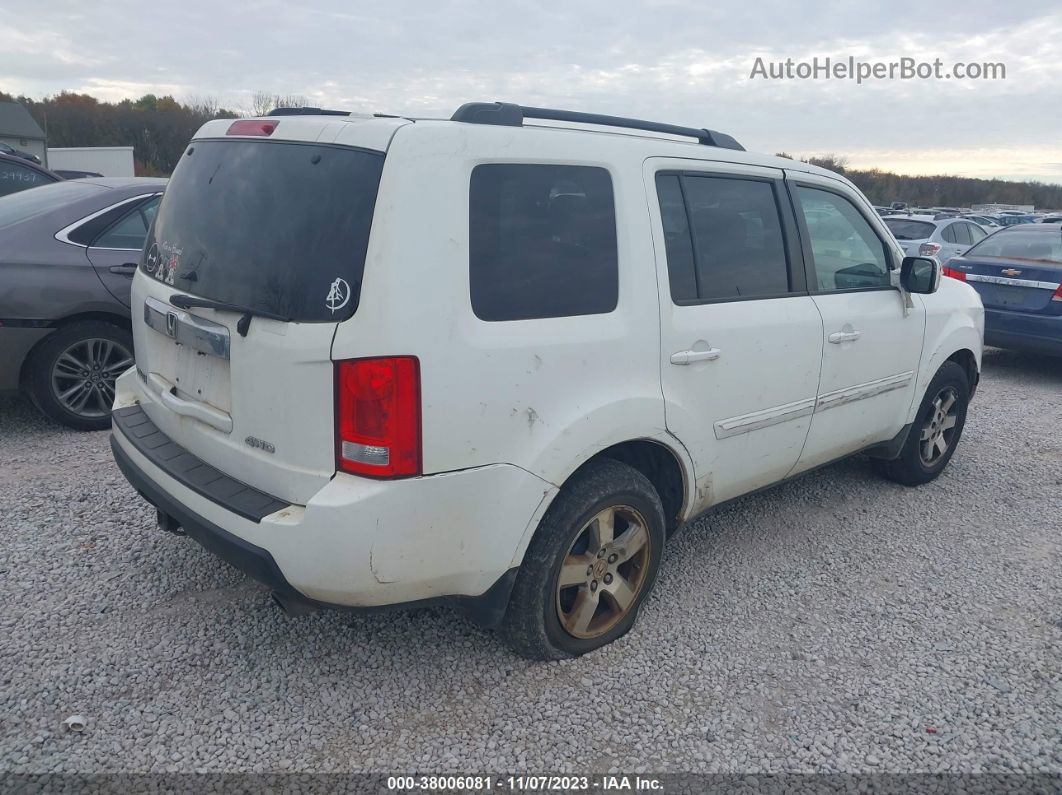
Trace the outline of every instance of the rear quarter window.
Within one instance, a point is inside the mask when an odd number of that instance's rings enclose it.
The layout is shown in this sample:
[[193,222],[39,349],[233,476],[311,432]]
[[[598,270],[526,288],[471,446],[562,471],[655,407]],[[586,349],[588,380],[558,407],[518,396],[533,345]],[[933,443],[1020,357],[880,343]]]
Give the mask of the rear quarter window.
[[476,316],[485,321],[521,320],[607,313],[615,310],[618,300],[618,260],[613,185],[608,171],[599,167],[559,165],[514,164],[483,164],[473,168],[470,181],[470,252],[469,265],[471,305]]

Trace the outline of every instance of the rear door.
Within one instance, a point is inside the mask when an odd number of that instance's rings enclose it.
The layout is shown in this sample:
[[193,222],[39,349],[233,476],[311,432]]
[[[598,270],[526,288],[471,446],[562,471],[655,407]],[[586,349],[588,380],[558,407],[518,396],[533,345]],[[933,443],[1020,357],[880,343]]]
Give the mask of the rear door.
[[[332,341],[336,326],[356,310],[378,185],[384,161],[384,153],[294,140],[240,138],[193,141],[177,166],[158,211],[134,285],[132,300],[137,365],[142,387],[151,400],[144,408],[158,427],[173,440],[226,474],[279,498],[303,505],[335,472]],[[175,296],[209,299],[247,308],[250,312],[173,305]]]
[[883,222],[899,243],[905,254],[909,256],[920,256],[920,246],[931,238],[936,231],[936,225],[928,221],[904,218],[887,218]]
[[107,290],[126,306],[130,305],[130,288],[151,223],[158,209],[161,192],[129,203],[127,211],[92,241],[85,252]]
[[925,312],[920,300],[905,311],[903,295],[891,285],[891,270],[894,264],[893,242],[874,222],[870,209],[854,192],[835,180],[791,171],[788,178],[803,242],[809,287],[824,324],[821,343],[822,368],[815,413],[798,468],[801,472],[894,436],[903,428],[914,392],[925,327]]
[[668,430],[681,440],[693,458],[697,481],[698,510],[784,478],[796,463],[809,428],[819,376],[823,324],[811,298],[807,295],[795,228],[780,170],[762,167],[653,159],[646,162],[645,178],[653,224],[661,314],[661,377]]
[[940,230],[942,249],[937,255],[941,263],[945,265],[954,257],[962,255],[974,242],[967,222],[957,221],[942,226]]

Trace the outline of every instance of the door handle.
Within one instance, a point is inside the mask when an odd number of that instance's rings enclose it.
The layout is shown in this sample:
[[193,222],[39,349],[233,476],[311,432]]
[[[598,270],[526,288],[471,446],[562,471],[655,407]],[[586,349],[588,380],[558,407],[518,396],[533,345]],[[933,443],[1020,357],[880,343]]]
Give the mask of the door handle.
[[128,264],[110,266],[108,270],[112,273],[129,276],[134,275],[137,269],[136,264]]
[[830,343],[837,344],[855,341],[859,339],[862,333],[858,331],[843,331],[841,332],[835,332],[829,335],[828,340]]
[[718,359],[721,355],[721,350],[716,348],[711,348],[703,351],[691,350],[680,351],[672,354],[670,358],[670,362],[675,365],[687,365],[694,362],[703,361],[710,361]]

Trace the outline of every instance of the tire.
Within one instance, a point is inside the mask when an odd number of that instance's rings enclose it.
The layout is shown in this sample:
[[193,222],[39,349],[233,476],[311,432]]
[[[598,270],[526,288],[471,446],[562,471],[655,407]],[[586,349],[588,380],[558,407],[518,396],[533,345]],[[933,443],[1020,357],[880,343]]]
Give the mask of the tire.
[[31,399],[46,416],[68,427],[79,430],[102,430],[110,427],[110,412],[114,397],[114,379],[133,364],[133,341],[129,331],[104,321],[81,321],[62,327],[46,338],[30,359],[26,376],[26,386]]
[[[955,362],[948,361],[943,364],[930,383],[911,429],[899,456],[892,460],[872,460],[872,466],[883,477],[908,486],[917,486],[930,482],[940,475],[950,460],[960,440],[966,417],[970,394],[970,384],[965,370]],[[927,447],[933,455],[927,458]],[[954,403],[947,402],[954,397]],[[939,449],[942,443],[946,449]]]
[[[661,499],[648,479],[634,468],[609,458],[589,463],[566,484],[546,512],[527,549],[499,632],[514,651],[529,659],[552,660],[578,656],[610,643],[630,631],[644,600],[654,585],[664,546],[666,527]],[[561,587],[561,571],[578,582]]]

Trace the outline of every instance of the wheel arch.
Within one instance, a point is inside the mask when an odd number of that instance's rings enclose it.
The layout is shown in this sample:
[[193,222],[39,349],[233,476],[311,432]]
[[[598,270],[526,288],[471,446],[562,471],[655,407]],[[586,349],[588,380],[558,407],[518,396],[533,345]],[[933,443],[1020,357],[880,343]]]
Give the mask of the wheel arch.
[[950,328],[939,340],[930,352],[923,357],[923,363],[918,374],[917,386],[907,420],[913,422],[920,406],[922,398],[930,383],[942,365],[948,361],[954,361],[962,367],[971,381],[971,395],[979,378],[981,355],[983,344],[979,330],[972,326],[957,325]]
[[664,439],[654,435],[645,435],[614,442],[587,452],[573,463],[568,473],[562,480],[552,483],[553,487],[546,493],[526,527],[512,562],[512,566],[519,566],[544,515],[562,489],[588,465],[595,461],[606,458],[627,464],[647,477],[659,494],[664,505],[667,535],[671,535],[684,520],[695,480],[692,462],[681,443],[675,438]]
[[24,357],[19,369],[19,382],[24,388],[27,375],[30,367],[40,349],[52,336],[55,332],[78,322],[93,321],[107,322],[131,333],[132,326],[130,317],[112,312],[97,310],[90,310],[69,315],[59,319],[55,320],[48,333],[38,339]]
[[960,365],[966,373],[968,382],[970,387],[970,397],[972,398],[976,390],[979,381],[980,373],[976,357],[973,351],[967,348],[963,348],[952,353],[945,361],[951,361]]

